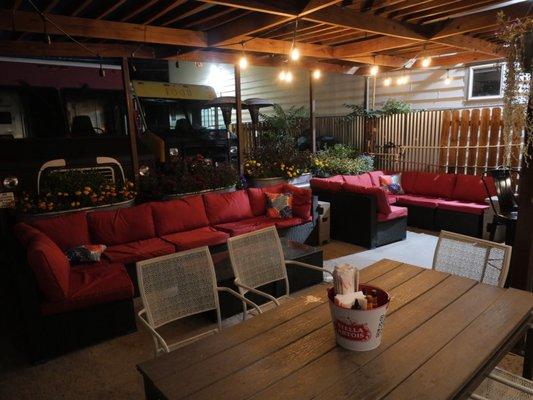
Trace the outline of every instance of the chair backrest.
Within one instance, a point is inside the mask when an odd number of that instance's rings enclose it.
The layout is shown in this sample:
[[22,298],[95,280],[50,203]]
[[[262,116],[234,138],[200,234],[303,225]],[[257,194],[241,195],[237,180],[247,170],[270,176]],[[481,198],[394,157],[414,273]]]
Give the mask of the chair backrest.
[[89,136],[93,136],[97,134],[92,124],[90,117],[87,115],[79,115],[74,117],[72,121],[71,134],[72,137]]
[[139,288],[143,303],[146,310],[147,320],[154,329],[173,321],[189,316],[216,309],[218,322],[220,329],[220,310],[217,289],[216,277],[212,260],[208,247],[203,247],[143,261],[136,263]]
[[[235,277],[244,285],[254,288],[273,282],[285,280],[286,289],[287,295],[289,291],[288,281],[283,252],[279,236],[275,227],[270,227],[249,233],[229,238],[227,242],[231,261],[234,271]],[[242,295],[246,292],[239,288]]]
[[[487,171],[486,175],[491,177],[494,183],[498,200],[499,212],[505,214],[516,210],[517,204],[512,186],[511,171],[507,168],[496,169]],[[487,184],[484,176],[484,182],[488,192]],[[491,197],[489,193],[489,198]]]
[[435,252],[433,262],[433,269],[440,271],[473,279],[483,283],[500,286],[504,285],[507,276],[510,260],[512,247],[506,245],[480,239],[445,231],[441,231]]

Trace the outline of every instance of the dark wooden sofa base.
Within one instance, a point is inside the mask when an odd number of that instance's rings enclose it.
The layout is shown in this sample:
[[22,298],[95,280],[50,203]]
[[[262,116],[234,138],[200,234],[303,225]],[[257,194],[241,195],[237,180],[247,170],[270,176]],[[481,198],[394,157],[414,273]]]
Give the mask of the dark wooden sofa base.
[[435,215],[435,230],[439,231],[441,230],[445,230],[479,238],[483,238],[484,215],[478,215],[454,211],[437,209]]

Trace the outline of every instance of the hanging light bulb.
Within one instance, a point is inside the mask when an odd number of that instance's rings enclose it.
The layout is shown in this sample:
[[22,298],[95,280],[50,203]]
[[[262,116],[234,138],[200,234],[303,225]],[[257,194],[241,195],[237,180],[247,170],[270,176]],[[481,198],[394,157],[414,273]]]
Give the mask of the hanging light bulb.
[[317,80],[321,78],[321,70],[319,69],[315,69],[312,74],[313,78]]
[[248,60],[244,55],[240,57],[239,61],[239,65],[240,69],[246,69],[248,66],[249,65]]
[[293,78],[293,75],[291,71],[286,72],[285,81],[289,83],[292,82]]
[[407,84],[409,81],[409,77],[408,75],[404,75],[403,80],[403,84]]
[[388,77],[384,80],[384,83],[383,81],[384,86],[390,86],[392,82],[392,78]]
[[449,68],[446,73],[446,77],[444,81],[445,86],[446,85],[449,85],[451,83],[451,79],[449,75]]
[[278,80],[284,81],[286,80],[287,74],[285,71],[286,70],[282,70],[279,74],[278,78],[280,79]]
[[430,66],[432,61],[431,57],[424,57],[422,60],[422,67],[426,68]]
[[100,64],[99,69],[99,75],[100,77],[104,77],[106,76],[106,72],[105,69],[104,69],[102,64]]
[[404,83],[404,78],[405,77],[401,76],[397,78],[396,83],[398,85],[403,85]]
[[370,68],[370,73],[372,76],[376,76],[378,74],[379,70],[379,66],[375,65]]
[[300,57],[300,53],[298,48],[294,47],[293,47],[290,53],[290,56],[293,61],[297,61]]

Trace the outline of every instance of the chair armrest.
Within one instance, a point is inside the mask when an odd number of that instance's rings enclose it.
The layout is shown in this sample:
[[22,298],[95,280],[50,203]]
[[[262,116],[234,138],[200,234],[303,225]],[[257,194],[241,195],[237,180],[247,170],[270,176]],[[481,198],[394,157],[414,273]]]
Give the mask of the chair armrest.
[[297,261],[291,260],[285,260],[285,264],[290,264],[314,270],[329,274],[333,279],[333,276],[331,272],[321,267]]
[[165,341],[159,333],[151,326],[149,324],[143,316],[144,315],[145,315],[147,310],[143,309],[138,312],[138,317],[141,323],[152,335],[161,345],[164,348],[165,352],[170,352],[169,346],[167,345]]
[[234,280],[234,284],[238,287],[245,289],[245,290],[256,294],[264,297],[272,301],[278,306],[280,305],[279,301],[276,298],[269,294],[243,284],[238,281],[238,277]]
[[257,310],[259,314],[262,313],[262,312],[258,305],[253,302],[242,295],[229,288],[225,287],[217,287],[218,292],[227,292],[245,302],[250,305]]

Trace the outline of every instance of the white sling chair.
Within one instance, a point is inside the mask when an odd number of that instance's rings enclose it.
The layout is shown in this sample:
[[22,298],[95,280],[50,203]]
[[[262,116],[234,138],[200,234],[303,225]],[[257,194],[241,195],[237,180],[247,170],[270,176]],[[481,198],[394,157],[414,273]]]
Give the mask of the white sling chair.
[[[235,285],[239,288],[239,292],[244,296],[249,292],[265,297],[278,306],[280,298],[289,297],[289,283],[287,274],[286,265],[290,264],[331,274],[330,272],[320,267],[292,260],[285,260],[279,236],[275,227],[271,227],[229,238],[227,242],[231,262],[235,276]],[[286,294],[277,298],[256,288],[278,281],[285,281]],[[242,318],[246,320],[247,308],[246,303],[243,303],[244,312]]]
[[[219,303],[218,292],[227,292],[253,307],[257,312],[261,312],[258,306],[235,291],[225,287],[217,287],[216,277],[212,259],[207,246],[199,248],[154,258],[136,263],[139,288],[144,308],[138,314],[140,321],[153,336],[155,347],[155,355],[169,352],[211,334],[219,332],[221,328],[221,315]],[[179,319],[205,312],[216,309],[218,327],[204,332],[173,344],[168,344],[157,330],[161,327]]]
[[[440,271],[473,279],[479,282],[503,287],[507,277],[512,249],[510,246],[446,231],[442,231],[439,238],[434,257],[433,269]],[[469,398],[476,400],[507,399],[512,400],[531,399],[533,395],[533,382],[499,368],[495,368]]]

